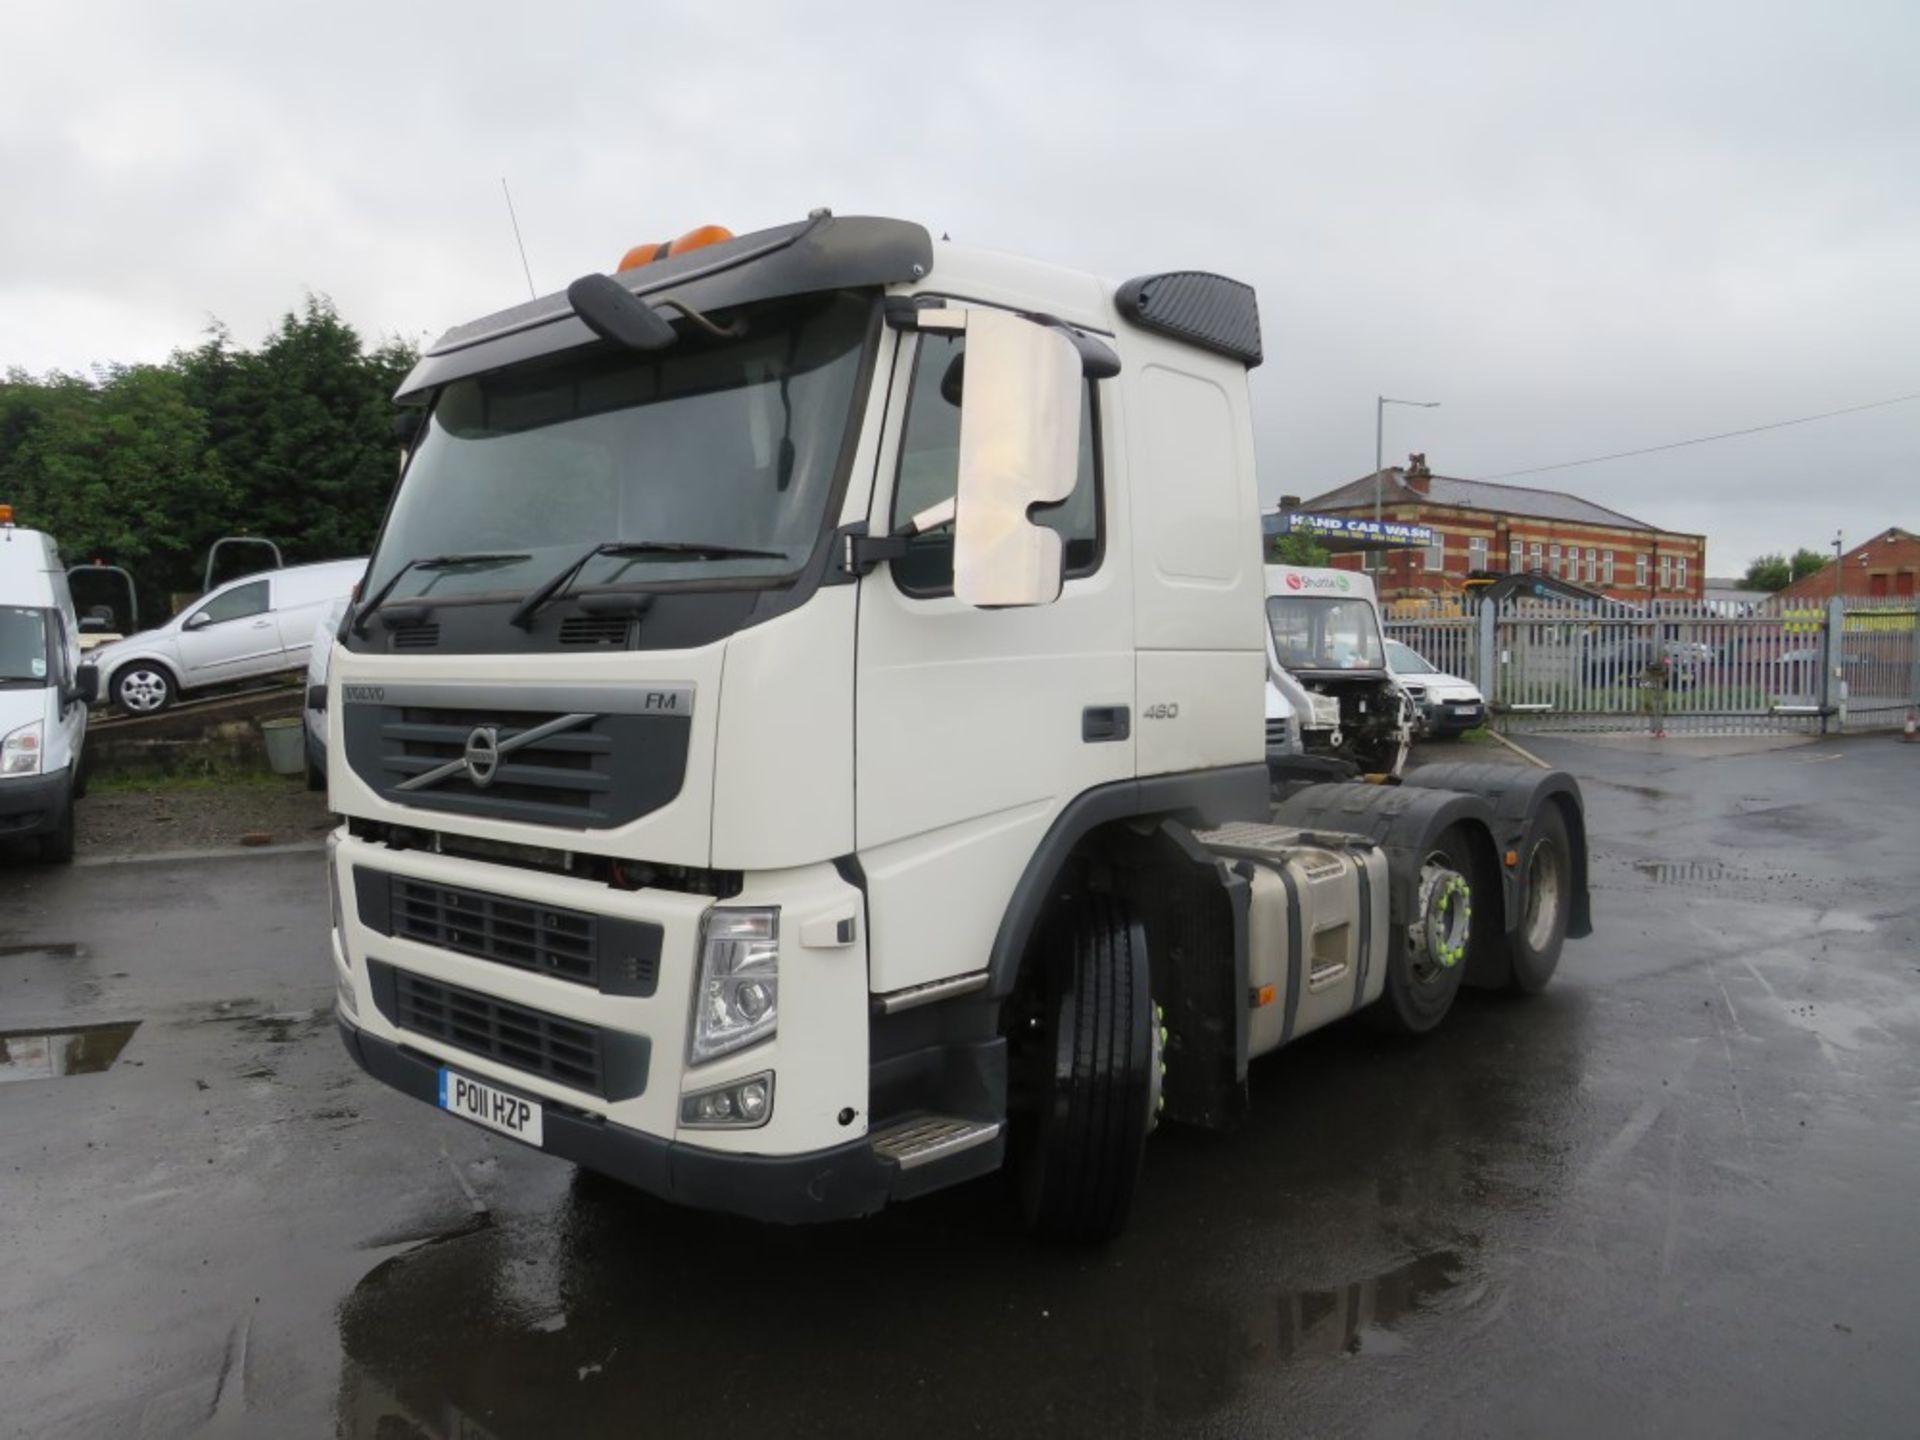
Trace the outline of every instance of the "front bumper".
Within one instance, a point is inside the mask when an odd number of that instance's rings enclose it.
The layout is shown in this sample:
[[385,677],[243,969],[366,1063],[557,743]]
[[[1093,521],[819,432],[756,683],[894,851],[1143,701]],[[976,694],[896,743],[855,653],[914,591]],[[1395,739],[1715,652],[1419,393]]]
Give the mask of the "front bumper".
[[[1003,1141],[904,1166],[877,1149],[889,1126],[917,1114],[999,1115],[1005,1111],[1004,1058],[993,1035],[919,1029],[873,1045],[861,896],[831,865],[749,874],[738,902],[780,906],[782,1018],[778,1035],[719,1059],[691,1065],[685,1051],[701,923],[712,900],[663,890],[618,891],[580,879],[376,844],[342,834],[330,856],[343,904],[331,947],[339,998],[336,1010],[348,1052],[372,1077],[436,1106],[442,1065],[543,1104],[545,1151],[675,1202],[784,1224],[853,1218],[998,1167]],[[404,937],[392,921],[401,880],[465,888],[469,897],[592,915],[597,924],[643,921],[661,931],[656,981],[633,991],[610,991]],[[426,1004],[506,1006],[500,1033],[559,1025],[598,1032],[603,1070],[593,1078],[548,1067],[526,1048],[478,1050],[435,1026],[419,1006],[420,983],[465,994],[432,994]],[[681,1096],[767,1069],[778,1077],[769,1122],[756,1129],[704,1129],[679,1125]],[[464,908],[462,927],[471,933],[491,923],[480,909]],[[403,984],[415,997],[399,1004]]]
[[14,838],[38,835],[57,829],[70,804],[70,775],[63,769],[51,775],[0,778],[0,836]]
[[1449,701],[1435,700],[1428,703],[1426,713],[1428,730],[1433,733],[1449,733],[1467,730],[1484,723],[1486,718],[1486,708],[1483,701]]
[[[725,1153],[640,1132],[579,1111],[571,1111],[543,1097],[544,1152],[565,1159],[668,1201],[774,1223],[793,1224],[858,1218],[878,1211],[894,1198],[905,1198],[903,1179],[929,1179],[921,1172],[906,1172],[878,1158],[865,1138],[797,1155],[773,1156]],[[437,1104],[439,1062],[415,1050],[371,1036],[341,1018],[338,1026],[348,1054],[372,1077],[427,1104]]]

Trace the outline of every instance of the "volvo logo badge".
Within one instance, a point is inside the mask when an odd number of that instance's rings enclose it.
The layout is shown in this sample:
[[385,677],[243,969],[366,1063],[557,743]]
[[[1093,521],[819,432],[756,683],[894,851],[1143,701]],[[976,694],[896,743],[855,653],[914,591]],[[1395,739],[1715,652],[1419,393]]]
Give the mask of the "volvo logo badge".
[[500,757],[497,730],[489,726],[481,726],[472,730],[466,740],[464,750],[464,765],[469,779],[475,788],[483,789],[490,785],[496,773]]

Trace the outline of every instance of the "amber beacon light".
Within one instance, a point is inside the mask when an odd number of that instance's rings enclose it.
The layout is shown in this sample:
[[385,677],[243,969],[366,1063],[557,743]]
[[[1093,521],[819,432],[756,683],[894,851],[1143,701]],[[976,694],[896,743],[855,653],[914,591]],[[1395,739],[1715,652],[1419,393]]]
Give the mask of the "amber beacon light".
[[618,272],[636,268],[666,257],[679,255],[698,248],[735,239],[733,232],[723,226],[710,224],[697,227],[669,242],[651,242],[635,245],[624,254],[617,268]]

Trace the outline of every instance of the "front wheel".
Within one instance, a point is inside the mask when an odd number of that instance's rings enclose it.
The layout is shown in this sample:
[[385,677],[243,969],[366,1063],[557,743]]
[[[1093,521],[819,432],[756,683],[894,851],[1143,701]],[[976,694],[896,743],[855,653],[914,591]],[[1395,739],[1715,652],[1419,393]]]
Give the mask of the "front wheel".
[[135,662],[116,673],[111,689],[113,699],[122,710],[135,715],[156,714],[168,708],[174,701],[176,688],[171,674],[161,666]]
[[1022,1204],[1029,1226],[1039,1232],[1073,1240],[1104,1240],[1123,1229],[1142,1165],[1145,1141],[1159,1100],[1160,1033],[1151,994],[1145,933],[1120,900],[1097,894],[1087,898],[1059,944],[1043,957],[1032,1045],[1023,1059],[1033,1107],[1015,1154]]
[[74,796],[69,793],[56,828],[42,835],[38,843],[39,857],[42,862],[52,864],[68,864],[73,860],[76,846],[75,827]]
[[1423,1034],[1435,1028],[1451,1009],[1464,977],[1472,938],[1479,869],[1464,831],[1458,825],[1442,833],[1423,857],[1410,921],[1390,926],[1384,991],[1380,999],[1361,1013],[1376,1030],[1403,1036]]

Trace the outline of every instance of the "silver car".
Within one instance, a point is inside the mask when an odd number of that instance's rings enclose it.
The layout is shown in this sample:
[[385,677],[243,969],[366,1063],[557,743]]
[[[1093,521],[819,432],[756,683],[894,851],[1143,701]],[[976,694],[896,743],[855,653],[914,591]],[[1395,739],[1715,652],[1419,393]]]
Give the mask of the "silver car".
[[366,572],[365,558],[289,567],[235,579],[213,589],[164,625],[100,647],[89,655],[105,681],[103,697],[131,714],[155,714],[194,690],[305,667],[316,622],[334,601],[345,598]]

